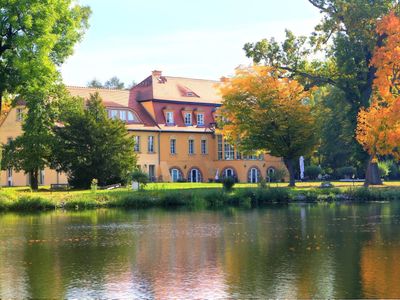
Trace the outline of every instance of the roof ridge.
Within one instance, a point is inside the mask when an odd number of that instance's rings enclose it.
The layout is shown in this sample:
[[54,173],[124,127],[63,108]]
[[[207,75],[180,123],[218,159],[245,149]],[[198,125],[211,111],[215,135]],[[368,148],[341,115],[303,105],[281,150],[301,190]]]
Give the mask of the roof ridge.
[[172,76],[167,75],[167,76],[162,75],[161,77],[169,78],[182,79],[196,80],[201,81],[209,81],[217,83],[218,83],[221,81],[209,79],[196,78],[188,77]]
[[86,89],[99,90],[115,92],[129,92],[129,90],[123,89],[115,89],[105,88],[89,87],[78,86],[70,85],[66,85],[67,88],[71,88]]

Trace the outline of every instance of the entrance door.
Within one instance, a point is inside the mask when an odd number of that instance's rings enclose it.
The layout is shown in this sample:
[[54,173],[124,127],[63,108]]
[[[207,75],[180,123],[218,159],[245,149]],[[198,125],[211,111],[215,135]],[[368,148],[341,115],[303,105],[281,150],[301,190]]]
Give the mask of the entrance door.
[[252,183],[258,183],[259,179],[259,172],[257,168],[251,168],[249,174],[249,182]]
[[155,180],[155,165],[149,165],[149,178],[151,182],[154,182]]
[[190,179],[189,177],[190,182],[201,182],[201,174],[199,170],[197,169],[192,169],[190,172],[190,177],[189,175]]

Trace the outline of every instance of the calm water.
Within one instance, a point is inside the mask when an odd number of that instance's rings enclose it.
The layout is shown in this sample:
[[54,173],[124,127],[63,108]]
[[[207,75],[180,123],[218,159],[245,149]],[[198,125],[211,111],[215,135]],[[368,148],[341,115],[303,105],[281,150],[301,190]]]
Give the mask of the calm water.
[[277,297],[284,298],[331,298],[400,297],[400,203],[376,203],[362,205],[295,205],[257,210],[246,210],[228,209],[221,211],[203,211],[199,212],[150,210],[135,211],[106,210],[83,212],[56,212],[34,215],[0,214],[0,298],[66,298],[96,297],[102,298],[221,298]]

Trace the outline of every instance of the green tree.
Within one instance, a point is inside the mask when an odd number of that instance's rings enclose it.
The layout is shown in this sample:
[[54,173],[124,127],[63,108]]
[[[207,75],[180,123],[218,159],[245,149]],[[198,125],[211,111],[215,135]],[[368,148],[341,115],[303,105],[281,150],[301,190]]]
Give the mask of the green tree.
[[270,67],[257,67],[246,70],[238,71],[237,75],[222,86],[221,91],[223,98],[222,109],[223,131],[230,144],[237,144],[240,150],[244,152],[256,150],[267,152],[274,156],[282,157],[290,175],[290,186],[295,186],[295,165],[299,156],[310,154],[317,144],[316,121],[309,104],[310,92],[306,91],[297,81],[286,78],[282,78],[281,73]]
[[30,99],[27,103],[27,113],[22,125],[23,134],[4,146],[4,157],[2,163],[2,169],[12,168],[18,171],[23,171],[29,175],[31,188],[37,191],[39,180],[39,172],[49,165],[52,154],[53,135],[52,130],[59,114],[55,102],[66,96],[66,92],[62,85],[56,84],[44,84],[41,88],[37,87],[24,90],[24,96]]
[[96,88],[103,88],[103,86],[102,82],[95,78],[93,79],[87,83],[87,87]]
[[71,185],[77,188],[89,188],[91,184],[92,179],[97,178],[99,185],[107,185],[117,183],[126,182],[136,163],[136,157],[133,149],[134,141],[129,137],[124,123],[119,120],[110,120],[97,92],[88,99],[86,110],[82,107],[80,110],[65,116],[63,120],[63,126],[55,128],[55,141],[53,151],[53,166],[57,169],[67,173]]
[[[78,5],[72,0],[22,0],[18,1],[0,0],[0,114],[3,106],[2,99],[6,92],[14,95],[21,94],[27,94],[24,90],[26,86],[32,87],[42,81],[37,78],[44,78],[48,83],[48,79],[57,77],[57,69],[73,51],[73,47],[81,38],[88,25],[88,18],[90,14],[90,8]],[[28,103],[31,99],[25,98]]]
[[[308,0],[314,7],[318,8],[323,15],[322,21],[315,27],[315,31],[310,38],[300,37],[295,37],[291,32],[287,32],[286,40],[280,44],[273,40],[264,40],[254,43],[248,43],[244,47],[247,56],[252,58],[257,63],[262,63],[287,71],[287,76],[298,80],[307,87],[317,85],[329,85],[334,86],[343,92],[343,98],[349,105],[348,119],[352,127],[351,136],[355,145],[354,133],[357,122],[357,115],[360,107],[369,107],[373,88],[373,80],[375,76],[376,69],[371,63],[374,49],[382,44],[384,37],[376,33],[376,24],[379,19],[393,9],[399,10],[398,1],[392,0],[367,1],[362,0]],[[321,61],[313,60],[312,55],[317,51],[323,51],[326,59]],[[364,162],[369,156],[359,148],[359,155]],[[312,47],[307,46],[308,41]]]
[[122,83],[118,77],[114,76],[105,82],[104,87],[110,89],[123,89],[125,88],[125,84],[123,82]]

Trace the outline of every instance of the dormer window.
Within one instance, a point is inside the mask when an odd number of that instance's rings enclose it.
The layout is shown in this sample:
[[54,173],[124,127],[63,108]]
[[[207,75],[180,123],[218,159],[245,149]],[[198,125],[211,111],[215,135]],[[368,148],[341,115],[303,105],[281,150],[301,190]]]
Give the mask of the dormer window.
[[192,113],[190,113],[186,112],[184,115],[184,122],[186,126],[191,126],[192,124]]
[[200,126],[204,126],[204,114],[202,113],[198,113],[197,116],[197,125]]
[[189,91],[186,93],[187,98],[188,97],[194,97],[195,95],[193,92]]
[[174,112],[170,111],[168,113],[167,111],[165,115],[166,119],[166,124],[169,125],[174,125]]
[[112,119],[118,119],[124,122],[129,123],[139,123],[140,121],[136,114],[133,112],[129,110],[125,109],[109,109],[108,112],[108,116]]
[[17,122],[21,122],[23,119],[23,109],[21,108],[17,108],[16,111],[16,120]]

